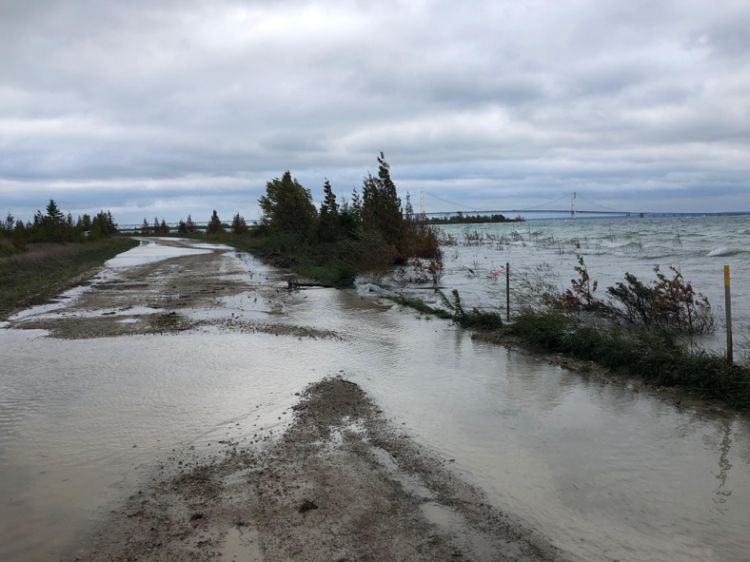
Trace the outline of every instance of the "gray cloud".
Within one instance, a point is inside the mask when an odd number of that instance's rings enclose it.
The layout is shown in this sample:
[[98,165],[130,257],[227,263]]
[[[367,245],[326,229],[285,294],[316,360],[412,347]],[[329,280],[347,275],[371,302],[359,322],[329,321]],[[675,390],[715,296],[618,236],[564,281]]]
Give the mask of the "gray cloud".
[[[226,216],[238,209],[253,217],[265,182],[288,168],[319,196],[324,176],[331,179],[337,192],[348,193],[375,164],[375,153],[385,150],[400,188],[484,208],[509,207],[552,199],[575,189],[608,206],[631,203],[635,192],[642,210],[725,210],[750,207],[750,59],[746,56],[750,9],[740,0],[711,5],[698,0],[660,3],[586,0],[572,4],[537,0],[469,3],[434,2],[222,1],[55,2],[38,0],[0,3],[0,212],[30,213],[52,195],[73,213],[109,206],[123,223],[157,215],[171,219],[216,208]],[[428,202],[433,211],[451,206],[433,198]]]

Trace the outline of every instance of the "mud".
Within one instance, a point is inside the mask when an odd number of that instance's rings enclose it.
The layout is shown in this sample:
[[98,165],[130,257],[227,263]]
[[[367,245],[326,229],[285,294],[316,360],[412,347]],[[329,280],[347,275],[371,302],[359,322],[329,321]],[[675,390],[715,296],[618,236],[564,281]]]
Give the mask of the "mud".
[[[287,280],[281,274],[274,284],[254,277],[243,263],[223,248],[196,255],[185,255],[112,271],[104,270],[104,276],[93,278],[88,289],[62,309],[11,320],[9,326],[14,328],[46,330],[50,336],[61,339],[82,339],[143,334],[169,334],[188,330],[213,328],[232,332],[259,333],[318,339],[343,339],[339,333],[307,326],[289,325],[280,313],[290,296]],[[220,313],[227,310],[221,300],[239,295],[255,295],[255,302],[261,301],[253,318],[242,317],[243,311]],[[188,243],[178,240],[160,240],[159,245],[181,249],[188,248]]]
[[171,560],[298,560],[302,561],[433,560],[559,560],[561,553],[510,517],[490,506],[481,491],[457,479],[440,460],[414,443],[383,417],[382,413],[358,385],[339,377],[325,379],[309,386],[294,409],[294,421],[277,441],[267,441],[264,447],[241,448],[230,442],[222,459],[179,461],[175,474],[166,466],[146,489],[139,491],[99,529],[88,550],[78,552],[71,559],[82,561]]

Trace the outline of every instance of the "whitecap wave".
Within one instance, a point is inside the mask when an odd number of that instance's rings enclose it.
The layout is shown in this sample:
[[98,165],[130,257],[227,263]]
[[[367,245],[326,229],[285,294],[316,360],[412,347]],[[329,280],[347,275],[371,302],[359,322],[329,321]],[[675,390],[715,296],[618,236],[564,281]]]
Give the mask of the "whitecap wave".
[[719,246],[709,251],[708,256],[711,257],[726,257],[738,255],[746,252],[745,250],[724,246]]

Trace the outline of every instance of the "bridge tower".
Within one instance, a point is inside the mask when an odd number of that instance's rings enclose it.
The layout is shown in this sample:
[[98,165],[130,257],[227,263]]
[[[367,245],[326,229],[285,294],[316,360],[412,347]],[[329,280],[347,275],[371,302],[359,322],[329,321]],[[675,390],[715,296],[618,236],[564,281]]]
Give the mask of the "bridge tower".
[[571,203],[571,211],[570,211],[572,219],[576,219],[577,210],[576,209],[576,192],[572,192]]
[[420,191],[419,200],[419,211],[421,216],[424,217],[425,215],[425,195],[424,191]]

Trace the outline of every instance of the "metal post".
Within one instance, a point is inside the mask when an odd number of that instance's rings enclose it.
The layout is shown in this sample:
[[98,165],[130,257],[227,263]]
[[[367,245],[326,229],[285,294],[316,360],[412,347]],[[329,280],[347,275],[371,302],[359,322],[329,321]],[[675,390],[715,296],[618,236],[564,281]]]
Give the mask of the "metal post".
[[732,327],[731,304],[730,275],[730,270],[729,265],[724,265],[724,276],[725,298],[726,323],[727,339],[727,360],[729,363],[733,363],[733,348]]
[[510,266],[509,262],[506,262],[506,321],[510,322]]

